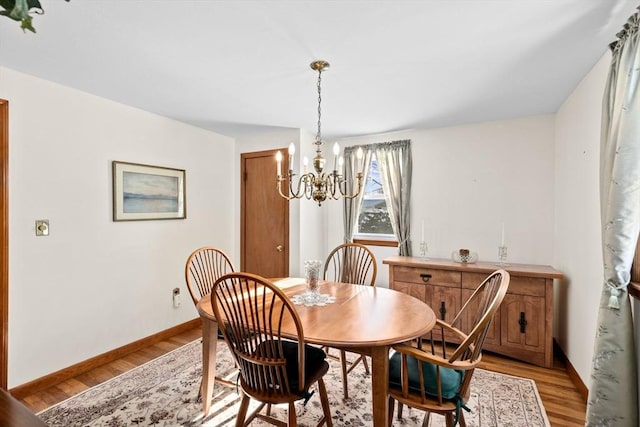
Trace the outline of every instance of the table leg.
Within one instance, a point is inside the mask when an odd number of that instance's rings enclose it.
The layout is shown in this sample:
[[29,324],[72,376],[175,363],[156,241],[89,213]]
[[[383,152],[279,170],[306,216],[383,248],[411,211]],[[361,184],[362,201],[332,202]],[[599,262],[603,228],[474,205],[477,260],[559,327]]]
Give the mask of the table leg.
[[372,347],[371,352],[372,364],[371,368],[372,378],[373,427],[385,427],[388,419],[388,368],[389,346],[382,346],[380,347]]
[[217,322],[212,320],[203,318],[202,321],[203,338],[202,343],[202,373],[203,377],[202,386],[202,396],[204,416],[206,417],[209,413],[211,405],[211,401],[215,379],[216,367],[217,337],[218,327]]

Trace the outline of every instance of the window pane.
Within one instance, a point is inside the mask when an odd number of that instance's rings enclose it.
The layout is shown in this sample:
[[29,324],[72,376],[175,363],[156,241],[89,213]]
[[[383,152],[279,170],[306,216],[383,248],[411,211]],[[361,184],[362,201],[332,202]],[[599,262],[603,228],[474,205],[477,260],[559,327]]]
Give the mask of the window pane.
[[371,162],[371,166],[368,178],[365,184],[363,204],[358,221],[358,234],[374,234],[393,235],[393,231],[388,213],[387,207],[381,182],[377,161],[374,156]]

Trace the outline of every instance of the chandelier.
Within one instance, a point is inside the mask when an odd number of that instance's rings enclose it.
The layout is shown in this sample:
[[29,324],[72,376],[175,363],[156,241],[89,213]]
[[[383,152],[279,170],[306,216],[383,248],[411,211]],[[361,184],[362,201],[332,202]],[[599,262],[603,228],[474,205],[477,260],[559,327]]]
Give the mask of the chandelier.
[[[303,173],[296,179],[297,174],[293,170],[295,147],[292,142],[288,148],[289,160],[288,176],[283,176],[281,171],[282,155],[280,151],[276,154],[277,168],[277,186],[280,195],[287,200],[296,199],[304,197],[317,202],[319,206],[327,199],[337,200],[341,197],[350,199],[357,197],[361,190],[363,174],[362,167],[362,148],[357,149],[357,161],[355,166],[357,183],[357,188],[353,194],[348,194],[347,186],[348,182],[342,175],[343,161],[338,143],[334,143],[333,150],[334,157],[332,172],[324,172],[325,160],[322,155],[321,120],[321,78],[322,72],[329,68],[330,63],[321,60],[310,63],[310,67],[318,73],[317,89],[318,93],[318,112],[317,131],[314,144],[316,145],[316,155],[313,159],[313,167],[315,171],[307,172],[308,160],[305,156],[303,160]],[[286,194],[282,189],[284,181],[289,181],[288,189],[285,188]]]

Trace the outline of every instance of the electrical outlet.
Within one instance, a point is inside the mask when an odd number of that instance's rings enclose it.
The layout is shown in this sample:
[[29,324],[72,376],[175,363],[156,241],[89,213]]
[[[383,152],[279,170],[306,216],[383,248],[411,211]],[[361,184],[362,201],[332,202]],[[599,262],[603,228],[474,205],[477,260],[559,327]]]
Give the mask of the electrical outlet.
[[35,224],[36,236],[48,236],[49,234],[49,220],[43,219],[45,220],[36,220]]
[[173,304],[174,308],[179,308],[181,303],[181,298],[180,289],[178,288],[174,288],[172,292],[173,300]]

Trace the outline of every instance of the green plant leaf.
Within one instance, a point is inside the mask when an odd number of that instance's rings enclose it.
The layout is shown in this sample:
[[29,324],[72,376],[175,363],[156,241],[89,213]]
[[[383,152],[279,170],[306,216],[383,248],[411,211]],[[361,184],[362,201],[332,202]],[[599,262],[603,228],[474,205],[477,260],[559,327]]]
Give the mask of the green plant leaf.
[[32,18],[31,16],[27,16],[27,17],[22,19],[21,27],[23,30],[24,31],[28,30],[34,33],[36,33],[36,31],[34,27],[32,25]]
[[[24,31],[28,30],[34,33],[36,32],[32,24],[32,18],[31,13],[41,14],[45,13],[39,0],[0,0],[0,7],[4,10],[0,10],[0,16],[5,16],[12,20],[21,22],[21,27]],[[64,0],[68,2],[71,0]]]
[[29,17],[29,8],[26,0],[16,0],[14,8],[11,10],[10,14],[11,18],[23,20]]
[[32,8],[40,9],[41,13],[42,13],[43,10],[39,0],[27,0],[27,2],[29,10],[34,9]]

